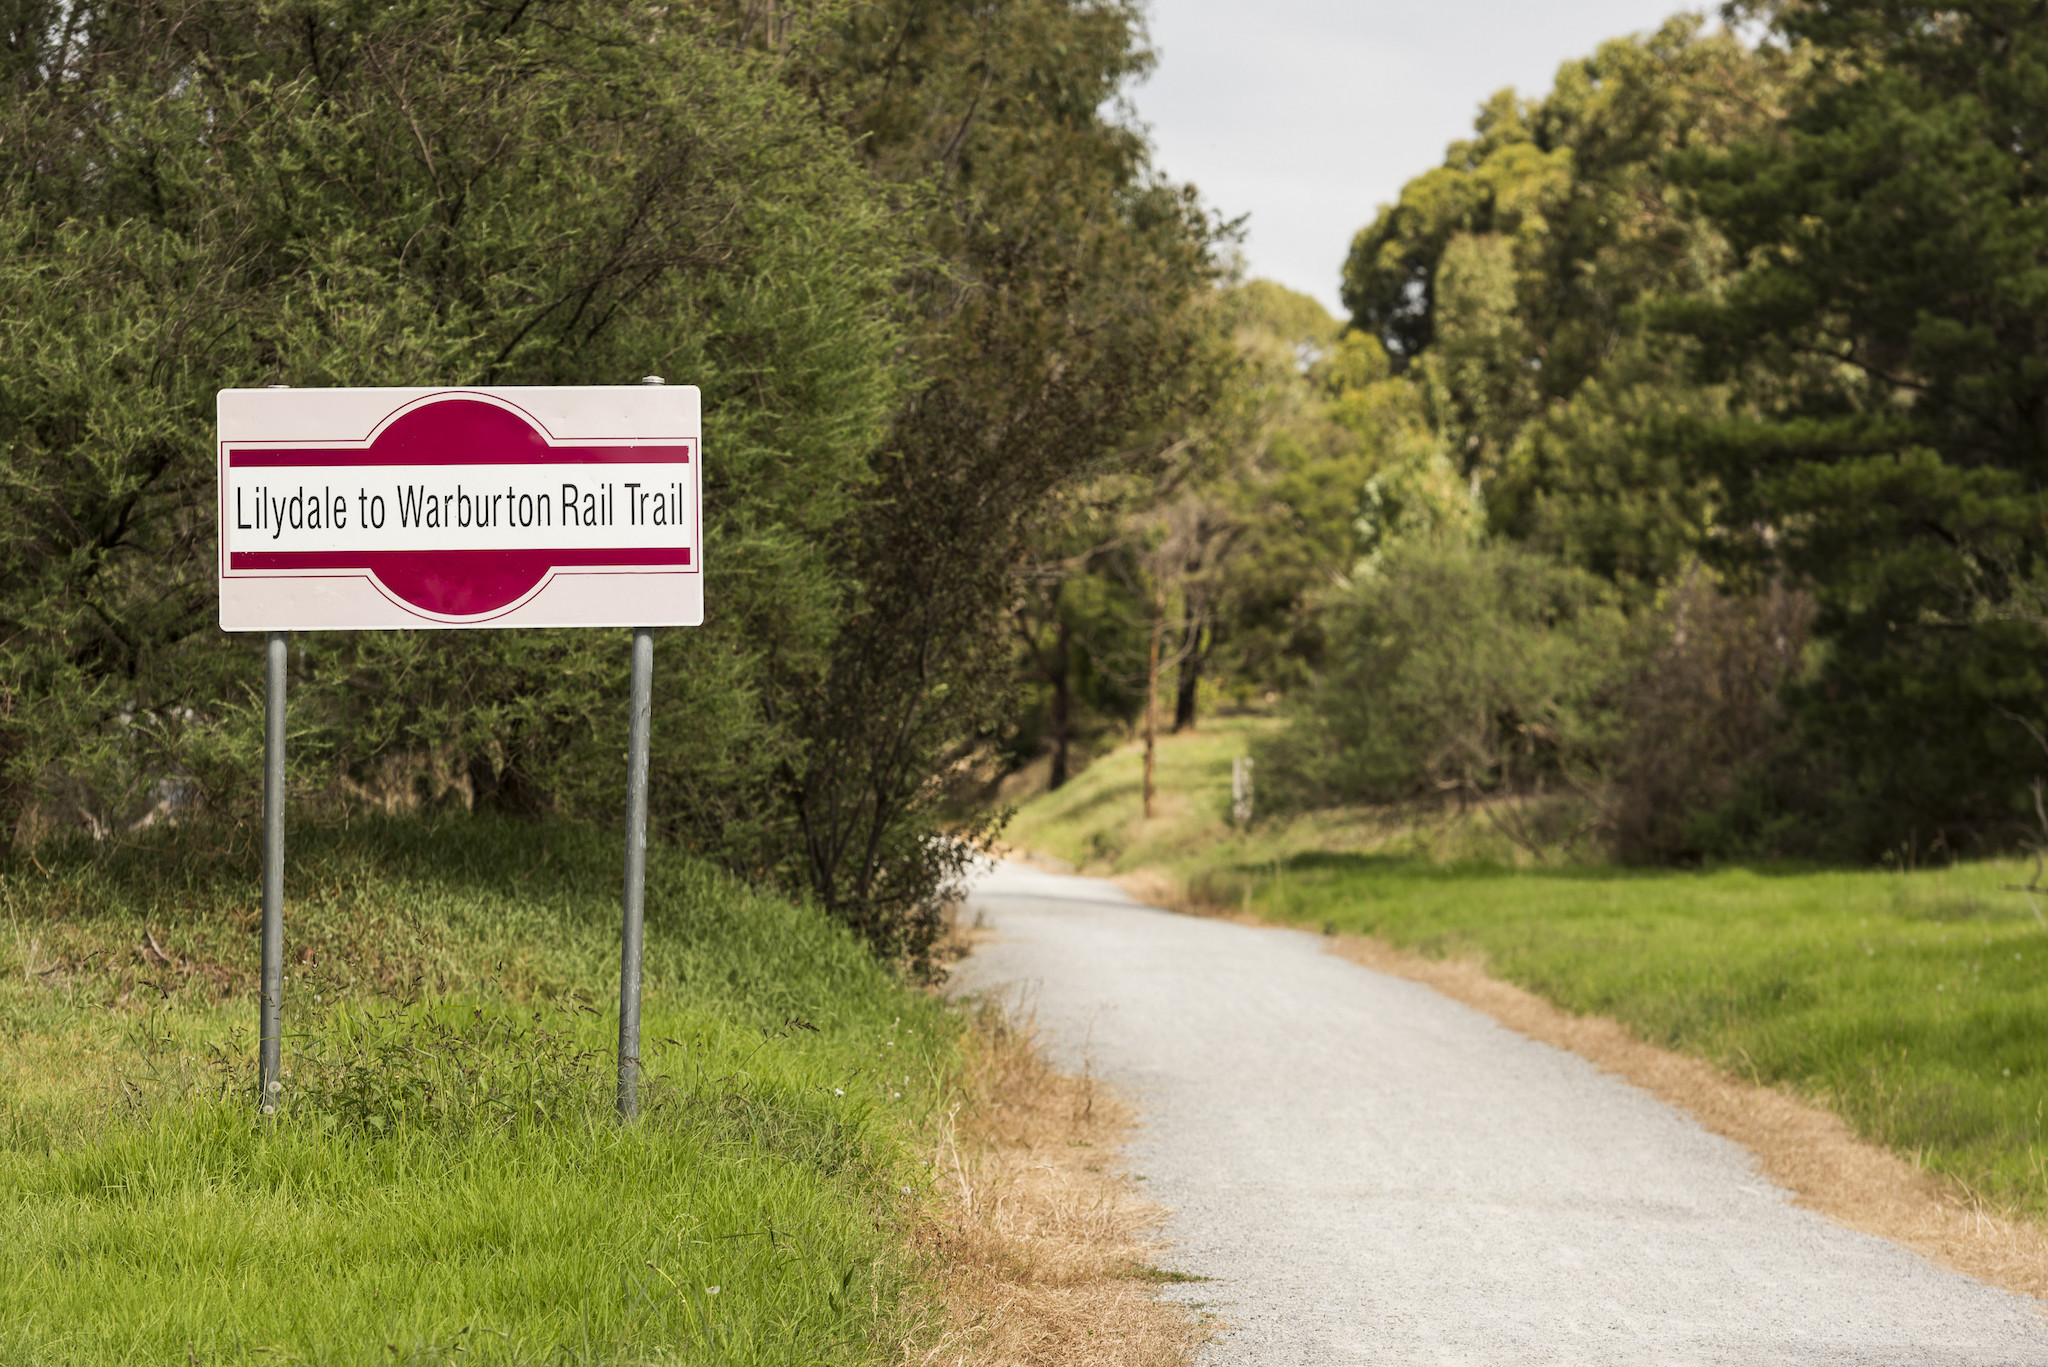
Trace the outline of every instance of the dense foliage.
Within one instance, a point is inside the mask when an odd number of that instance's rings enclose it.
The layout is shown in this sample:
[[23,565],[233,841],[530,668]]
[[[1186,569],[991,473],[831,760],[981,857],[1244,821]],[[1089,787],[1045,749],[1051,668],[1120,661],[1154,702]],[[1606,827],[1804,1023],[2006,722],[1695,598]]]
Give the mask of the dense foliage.
[[2041,604],[2048,458],[2048,174],[2039,157],[2048,128],[2048,6],[2004,0],[1928,7],[1868,0],[1787,9],[1779,28],[1819,58],[1797,108],[1772,134],[1674,167],[1727,238],[1737,268],[1720,289],[1674,302],[1665,321],[1698,342],[1701,372],[1747,397],[1746,410],[1677,424],[1664,446],[1684,452],[1723,489],[1724,561],[1778,565],[1814,588],[1825,655],[1793,691],[1805,773],[1779,804],[1822,821],[1849,847],[1867,850],[1913,837],[1955,844],[2006,830],[2025,810],[2025,783],[2048,759],[2029,736],[2043,725],[2048,659]]
[[1268,795],[1294,804],[1362,798],[1385,803],[1435,794],[1473,800],[1501,787],[1569,785],[1575,763],[1594,747],[1617,677],[1626,631],[1609,586],[1586,572],[1560,566],[1510,546],[1441,548],[1411,543],[1384,558],[1370,577],[1331,604],[1326,670],[1300,721],[1268,749],[1275,778]]
[[[1662,860],[1757,848],[1854,855],[2022,838],[2047,755],[2048,573],[2042,567],[2048,221],[2037,161],[2046,26],[2038,3],[1835,0],[1759,13],[1751,38],[1688,16],[1565,65],[1540,99],[1505,93],[1356,237],[1342,271],[1349,327],[1277,285],[1218,280],[1232,229],[1156,173],[1118,101],[1151,60],[1134,6],[1078,0],[686,5],[16,0],[0,52],[0,812],[19,841],[73,825],[105,838],[170,816],[250,814],[254,651],[211,625],[210,393],[229,384],[625,383],[651,371],[703,387],[710,444],[711,622],[659,643],[655,817],[672,838],[821,901],[887,953],[917,959],[933,935],[938,893],[983,825],[940,839],[948,798],[1041,756],[1055,785],[1118,734],[1194,725],[1205,708],[1287,700],[1299,724],[1268,756],[1271,795],[1324,804],[1439,791],[1468,803],[1569,790],[1618,852]],[[616,809],[624,643],[608,632],[315,636],[294,649],[295,753],[302,790],[397,811],[433,804],[604,817]]]
[[[212,626],[211,393],[236,384],[618,383],[657,373],[705,392],[710,621],[658,643],[654,815],[670,834],[743,869],[813,893],[890,953],[920,954],[951,845],[932,839],[933,776],[1002,703],[989,658],[1020,529],[1061,483],[1129,448],[1185,392],[1184,303],[1206,278],[1211,227],[1189,197],[1153,179],[1142,139],[1113,120],[1116,91],[1149,60],[1128,8],[1039,0],[987,5],[623,6],[596,1],[51,2],[9,6],[0,110],[0,484],[0,814],[20,839],[76,822],[103,837],[166,815],[251,812],[253,646]],[[608,633],[339,634],[300,641],[293,657],[295,755],[306,786],[395,809],[450,801],[519,813],[606,814],[617,802],[625,643]]]
[[1217,231],[1189,191],[1160,182],[1148,169],[1143,139],[1106,116],[1124,83],[1148,68],[1135,8],[1125,4],[1015,3],[972,7],[911,0],[852,11],[838,54],[852,102],[850,123],[870,164],[896,184],[918,178],[923,256],[907,285],[915,387],[894,415],[857,516],[841,525],[840,546],[859,577],[819,686],[801,694],[793,726],[807,750],[786,775],[808,878],[817,895],[878,939],[900,924],[914,943],[934,930],[932,889],[964,847],[930,838],[945,792],[939,780],[1010,716],[1015,700],[1005,619],[1018,569],[1049,506],[1086,477],[1149,462],[1169,417],[1201,407],[1202,334],[1195,310]]
[[[1565,68],[1544,100],[1495,99],[1444,167],[1420,177],[1355,241],[1344,280],[1356,327],[1381,337],[1429,409],[1431,425],[1482,499],[1489,533],[1612,579],[1642,623],[1632,685],[1615,692],[1613,744],[1587,758],[1610,781],[1608,827],[1622,850],[1657,857],[1762,848],[1848,855],[2009,842],[2022,831],[2047,667],[2038,591],[2048,336],[2041,333],[2041,281],[2048,278],[2048,210],[2035,164],[2046,28],[2039,5],[1917,6],[1852,2],[1785,7],[1757,47],[1684,19]],[[1810,617],[1815,650],[1799,657]]]

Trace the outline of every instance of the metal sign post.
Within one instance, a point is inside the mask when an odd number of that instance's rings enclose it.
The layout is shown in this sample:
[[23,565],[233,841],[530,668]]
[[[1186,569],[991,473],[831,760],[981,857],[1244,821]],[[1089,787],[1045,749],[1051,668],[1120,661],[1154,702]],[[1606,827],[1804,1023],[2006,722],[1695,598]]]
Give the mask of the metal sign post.
[[263,799],[262,922],[260,985],[259,1078],[261,1114],[273,1114],[280,1093],[281,1025],[286,708],[288,633],[276,630],[267,635]]
[[651,629],[636,628],[632,643],[625,856],[621,948],[620,1017],[618,1056],[618,1108],[622,1119],[632,1119],[638,1112],[641,976],[648,797],[649,738],[653,645]]
[[224,630],[267,632],[259,1059],[260,1111],[273,1114],[281,1096],[286,661],[289,631],[310,629],[584,627],[633,627],[618,1069],[620,1114],[637,1114],[653,627],[703,622],[700,396],[695,386],[668,386],[652,375],[639,386],[461,389],[229,389],[219,393],[220,622]]

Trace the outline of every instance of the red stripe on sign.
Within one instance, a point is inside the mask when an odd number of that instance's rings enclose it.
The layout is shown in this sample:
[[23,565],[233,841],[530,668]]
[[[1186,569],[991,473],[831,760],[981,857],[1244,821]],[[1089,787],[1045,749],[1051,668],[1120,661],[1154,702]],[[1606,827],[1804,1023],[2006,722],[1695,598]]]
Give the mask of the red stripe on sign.
[[371,573],[393,593],[408,602],[432,612],[453,616],[472,616],[502,608],[528,593],[557,568],[686,569],[691,563],[690,547],[630,549],[404,551],[394,552],[239,552],[230,555],[230,570],[275,571],[353,570]]
[[327,445],[254,449],[229,446],[227,464],[237,468],[378,466],[399,465],[687,463],[693,457],[689,445],[620,443],[552,445],[543,434],[516,412],[474,399],[449,398],[423,405],[391,422],[366,447],[348,448]]
[[393,466],[397,465],[564,464],[690,463],[690,452],[687,446],[614,446],[604,447],[554,446],[535,452],[495,452],[485,457],[460,452],[396,455],[373,448],[275,448],[256,450],[230,448],[228,465],[235,468]]
[[690,547],[625,549],[587,548],[536,551],[527,549],[360,552],[236,552],[229,555],[231,570],[373,569],[377,562],[398,558],[413,560],[431,557],[533,557],[552,567],[599,567],[690,566]]

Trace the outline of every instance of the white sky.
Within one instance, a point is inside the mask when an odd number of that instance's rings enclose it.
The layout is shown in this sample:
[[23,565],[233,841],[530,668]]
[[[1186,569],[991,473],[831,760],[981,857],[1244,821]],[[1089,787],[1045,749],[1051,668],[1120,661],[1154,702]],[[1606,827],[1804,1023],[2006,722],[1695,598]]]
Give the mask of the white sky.
[[1250,213],[1245,250],[1251,272],[1316,296],[1342,320],[1338,281],[1351,238],[1407,180],[1440,162],[1448,142],[1468,135],[1479,104],[1505,85],[1526,95],[1547,92],[1561,62],[1591,54],[1603,39],[1655,28],[1669,13],[1702,6],[1679,0],[1150,0],[1150,32],[1160,59],[1152,78],[1133,92],[1139,115],[1154,137],[1158,167],[1172,179],[1197,183],[1208,203],[1230,216]]

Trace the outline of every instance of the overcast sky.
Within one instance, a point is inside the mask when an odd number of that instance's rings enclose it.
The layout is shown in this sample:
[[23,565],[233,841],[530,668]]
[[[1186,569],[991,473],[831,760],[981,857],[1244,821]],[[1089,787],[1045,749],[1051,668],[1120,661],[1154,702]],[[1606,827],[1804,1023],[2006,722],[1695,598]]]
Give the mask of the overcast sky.
[[1150,32],[1160,58],[1156,72],[1133,93],[1140,117],[1151,128],[1161,169],[1176,180],[1196,182],[1210,204],[1230,215],[1250,213],[1246,251],[1251,272],[1316,296],[1341,318],[1338,277],[1353,234],[1413,176],[1439,163],[1448,142],[1468,135],[1479,103],[1506,85],[1528,94],[1547,92],[1562,61],[1590,54],[1603,39],[1655,28],[1667,15],[1687,7],[1682,0],[1150,0]]

